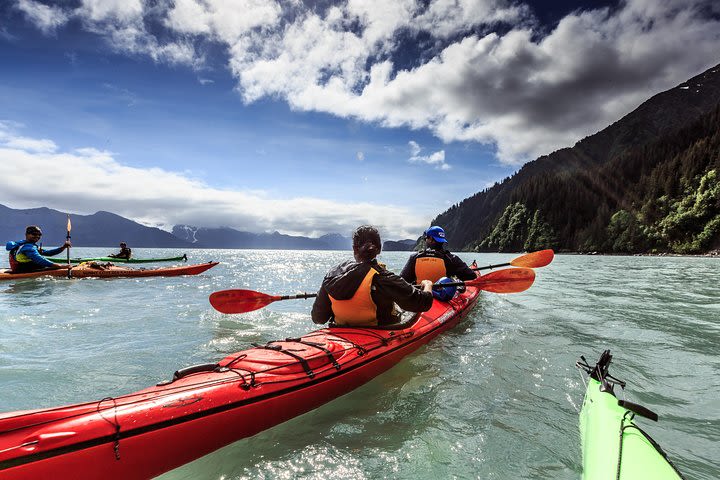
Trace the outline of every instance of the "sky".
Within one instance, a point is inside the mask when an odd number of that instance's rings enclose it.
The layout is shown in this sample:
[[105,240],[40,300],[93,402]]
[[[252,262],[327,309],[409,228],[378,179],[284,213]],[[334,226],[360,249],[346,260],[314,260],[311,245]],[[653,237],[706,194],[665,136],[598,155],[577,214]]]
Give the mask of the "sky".
[[360,224],[377,225],[384,239],[417,238],[438,213],[516,172],[524,163],[575,143],[621,118],[652,96],[720,63],[720,3],[716,0],[599,0],[517,1],[495,0],[283,0],[3,0],[0,4],[0,203],[13,208],[47,207],[80,215],[104,210],[169,231],[176,224],[311,236],[333,233],[348,235]]

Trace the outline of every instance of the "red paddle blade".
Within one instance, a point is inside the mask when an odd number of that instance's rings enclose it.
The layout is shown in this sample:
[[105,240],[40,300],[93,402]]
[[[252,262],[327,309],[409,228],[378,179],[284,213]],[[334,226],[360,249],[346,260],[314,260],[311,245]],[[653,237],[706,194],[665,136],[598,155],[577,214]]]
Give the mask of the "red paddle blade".
[[551,249],[546,249],[521,256],[509,262],[512,266],[521,267],[536,268],[543,267],[551,263],[554,257],[554,251]]
[[475,280],[467,281],[465,285],[476,287],[486,291],[497,293],[518,293],[527,290],[533,283],[535,278],[535,274],[533,270],[529,268],[512,268],[495,271],[479,277]]
[[273,296],[250,290],[236,289],[213,292],[208,299],[213,308],[222,313],[230,314],[250,312],[264,307],[281,298],[278,296]]

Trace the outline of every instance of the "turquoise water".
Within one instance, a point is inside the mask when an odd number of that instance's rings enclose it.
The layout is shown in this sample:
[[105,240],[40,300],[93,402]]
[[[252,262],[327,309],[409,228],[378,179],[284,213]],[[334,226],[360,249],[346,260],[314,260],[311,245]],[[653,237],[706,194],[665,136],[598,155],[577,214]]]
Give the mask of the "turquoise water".
[[[462,324],[400,362],[395,368],[342,398],[251,438],[240,441],[161,477],[165,479],[389,478],[578,479],[581,469],[577,415],[585,389],[574,363],[582,354],[592,363],[606,347],[615,355],[611,373],[628,382],[626,397],[659,413],[661,421],[640,423],[657,440],[688,479],[720,479],[720,260],[709,258],[558,256],[550,266],[537,270],[536,283],[526,293],[507,295],[483,293],[477,306]],[[138,390],[169,378],[177,368],[214,361],[257,343],[303,334],[315,328],[309,317],[311,300],[284,301],[248,314],[229,316],[214,312],[206,299],[212,291],[228,288],[247,288],[273,294],[314,292],[328,268],[349,256],[347,252],[224,250],[188,250],[192,264],[216,259],[222,264],[197,277],[131,279],[39,279],[0,283],[0,408],[2,412],[94,400]],[[514,255],[460,254],[483,265],[510,260]],[[388,251],[380,259],[399,272],[408,254]],[[177,249],[133,249],[138,257],[176,255]],[[104,249],[76,248],[72,256],[94,256],[109,253]]]

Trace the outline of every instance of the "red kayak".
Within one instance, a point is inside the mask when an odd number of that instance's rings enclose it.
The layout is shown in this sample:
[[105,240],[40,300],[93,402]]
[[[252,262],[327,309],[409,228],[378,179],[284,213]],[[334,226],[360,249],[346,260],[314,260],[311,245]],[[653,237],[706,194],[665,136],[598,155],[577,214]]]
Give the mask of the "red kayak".
[[[93,262],[77,265],[71,269],[71,278],[82,278],[86,277],[101,278],[118,278],[141,277],[168,276],[195,275],[202,273],[218,264],[218,262],[211,262],[193,265],[172,267],[150,269],[121,267],[117,266],[106,266]],[[0,280],[7,280],[42,277],[44,276],[67,277],[68,273],[66,269],[56,269],[25,273],[12,273],[8,270],[0,271]]]
[[255,434],[313,409],[354,389],[394,366],[401,359],[458,323],[477,301],[479,289],[470,286],[448,303],[435,301],[430,310],[394,327],[330,327],[311,332],[301,337],[277,341],[229,355],[216,364],[199,365],[177,371],[171,380],[132,394],[86,403],[56,408],[0,414],[0,479],[76,478],[91,479],[132,479],[153,477],[178,467],[238,440]]

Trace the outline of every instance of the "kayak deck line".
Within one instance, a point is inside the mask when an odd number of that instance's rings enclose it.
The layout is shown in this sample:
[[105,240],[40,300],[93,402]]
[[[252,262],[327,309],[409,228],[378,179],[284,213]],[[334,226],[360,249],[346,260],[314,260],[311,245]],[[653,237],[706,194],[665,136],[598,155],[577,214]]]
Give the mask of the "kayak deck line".
[[[195,390],[199,387],[206,387],[221,384],[241,383],[240,388],[246,389],[264,384],[283,383],[283,380],[264,380],[258,383],[257,378],[262,373],[270,373],[274,370],[299,365],[300,361],[286,363],[271,367],[262,371],[252,372],[246,371],[253,374],[254,380],[248,384],[243,377],[241,370],[230,367],[235,361],[242,360],[242,355],[225,365],[217,364],[205,364],[187,367],[183,370],[193,369],[200,366],[205,367],[214,366],[213,370],[199,369],[195,373],[200,373],[211,371],[216,373],[231,372],[237,373],[241,378],[222,379],[188,384],[177,387],[171,387],[166,390],[179,389],[167,394],[168,396],[179,392]],[[133,404],[144,399],[116,404],[120,400],[124,400],[146,395],[140,392],[114,397],[107,397],[102,400],[73,405],[70,407],[75,408],[82,406],[92,407],[95,412],[100,413],[105,412]],[[357,350],[359,357],[389,343],[386,339],[379,339],[378,345],[374,346],[366,345],[362,346],[333,333],[333,335],[339,340],[353,344],[342,352]],[[51,419],[46,421],[18,426],[0,431],[0,434],[9,433],[16,430],[31,428],[58,421],[67,420],[74,417],[89,414],[87,410],[75,414]],[[171,385],[177,380],[186,376],[176,373],[170,381],[159,382],[157,386]],[[363,327],[334,327],[326,329],[319,330],[318,333],[337,328],[365,328]],[[58,407],[54,409],[43,410],[43,412],[50,412],[63,410],[68,407]],[[114,402],[113,406],[101,407],[101,404],[110,401]],[[362,365],[344,368],[345,371],[349,371]],[[14,418],[35,414],[34,412],[15,416]],[[380,354],[385,356],[393,351],[389,350]],[[306,359],[311,360],[323,357],[317,354],[317,357]],[[408,332],[404,336],[413,336],[413,332]],[[399,340],[403,338],[402,336],[392,336]],[[266,346],[257,346],[253,348],[269,348]],[[283,341],[295,341],[295,339],[287,339]],[[302,342],[311,346],[312,342]],[[423,334],[423,336],[429,335],[432,331]],[[343,368],[334,367],[337,371]],[[0,413],[0,424],[3,419]],[[399,348],[407,344],[403,344],[395,348]],[[154,398],[160,398],[159,394]],[[243,401],[238,404],[245,404]]]
[[[92,440],[40,453],[14,461],[0,461],[0,470],[84,449],[129,438],[156,430],[223,412],[286,394],[298,389],[304,388],[312,383],[307,382],[284,390],[204,411],[180,417],[144,427],[131,430],[118,430],[118,434],[112,434]],[[283,381],[269,381],[257,382],[253,379],[250,383],[246,383],[240,372],[235,372],[241,375],[242,383],[240,387],[244,389],[270,383],[282,383]],[[349,372],[363,365],[357,365],[345,369],[344,372],[318,380],[313,380],[313,383],[326,381],[345,372]],[[355,345],[347,349],[349,350],[356,349],[363,352],[360,356],[374,349],[361,346]],[[263,373],[279,368],[295,365],[301,362],[291,362],[287,364],[270,368]],[[129,404],[115,406],[97,410],[98,413],[110,411]],[[196,390],[200,384],[183,385],[183,390]],[[108,397],[100,402],[112,399],[116,400],[122,397]],[[393,351],[382,352],[381,356],[387,355]],[[225,383],[239,383],[239,380],[233,380]],[[21,428],[26,428],[40,426],[37,424]],[[254,378],[258,372],[251,372]],[[403,344],[395,348],[400,348],[408,344]],[[236,371],[229,367],[227,371]],[[121,447],[118,443],[116,451]],[[22,448],[22,444],[15,448]],[[62,419],[67,420],[70,416]],[[5,431],[0,434],[10,432]]]
[[605,350],[595,366],[591,366],[582,355],[581,360],[576,363],[576,367],[586,372],[589,376],[585,395],[580,413],[579,423],[582,447],[583,480],[642,480],[672,480],[685,478],[668,457],[666,453],[652,437],[635,423],[636,414],[656,422],[659,415],[645,407],[616,397],[614,387],[619,386],[624,390],[626,383],[609,374],[608,369],[612,359],[609,350]]
[[[291,367],[301,362],[297,361],[276,365],[260,371],[248,371],[244,376],[241,369],[233,369],[231,365],[247,356],[243,354],[236,357],[224,365],[220,363],[189,366],[175,372],[171,380],[157,383],[158,387],[172,385],[175,381],[195,373],[211,372],[220,373],[232,371],[238,374],[239,378],[219,379],[181,385],[166,388],[166,395],[176,394],[183,391],[191,391],[201,387],[215,386],[221,384],[241,383],[240,388],[246,389],[257,386],[261,383],[266,384],[276,383],[276,381],[270,380],[257,381],[257,377],[263,374],[271,373],[273,370]],[[102,400],[73,405],[69,407],[57,407],[41,411],[48,414],[63,411],[68,408],[90,407],[98,413],[133,404],[138,401],[144,401],[143,398],[138,399],[134,397],[145,397],[144,392],[138,392],[114,397],[107,397]],[[8,433],[17,430],[31,428],[54,422],[66,420],[89,413],[91,411],[86,409],[69,415],[61,416],[54,416],[50,419],[30,424],[23,424],[0,430],[0,434]],[[339,335],[334,335],[337,339],[352,344],[341,353],[354,349],[358,351],[358,355],[362,355],[388,343],[380,341],[375,348],[369,345],[361,346],[350,341]],[[12,418],[19,419],[29,416],[37,416],[37,412],[32,411],[16,415]],[[100,405],[107,401],[113,401],[114,405],[104,407]],[[253,377],[251,382],[245,381],[245,375]],[[284,341],[298,341],[298,339],[287,339]],[[4,418],[0,413],[0,425]],[[267,346],[257,346],[254,348],[267,348]],[[117,401],[131,400],[118,404]],[[314,346],[312,342],[302,342]],[[313,337],[311,335],[307,335],[303,338]],[[154,398],[162,398],[159,394]],[[307,360],[316,359],[311,357]]]
[[[353,389],[395,365],[398,361],[465,317],[478,298],[479,290],[469,287],[470,292],[448,303],[433,305],[433,315],[417,314],[407,323],[389,327],[328,327],[299,337],[275,341],[227,356],[218,363],[187,367],[174,373],[172,380],[128,395],[51,409],[0,415],[0,471],[9,474],[43,473],[63,465],[79,466],[80,458],[91,459],[91,465],[82,465],[104,474],[105,478],[125,478],[129,476],[154,476],[179,466],[234,441],[250,436],[319,406]],[[169,437],[171,442],[183,442],[179,459],[165,460],[142,456],[149,445],[166,444]],[[41,441],[28,450],[21,446],[38,436],[36,432],[47,431],[51,435],[58,430],[77,433],[54,444]],[[301,356],[305,364],[279,351],[289,349]],[[189,430],[201,438],[191,440],[175,432]],[[220,439],[209,438],[196,433],[211,432]],[[271,416],[259,412],[274,412]]]

